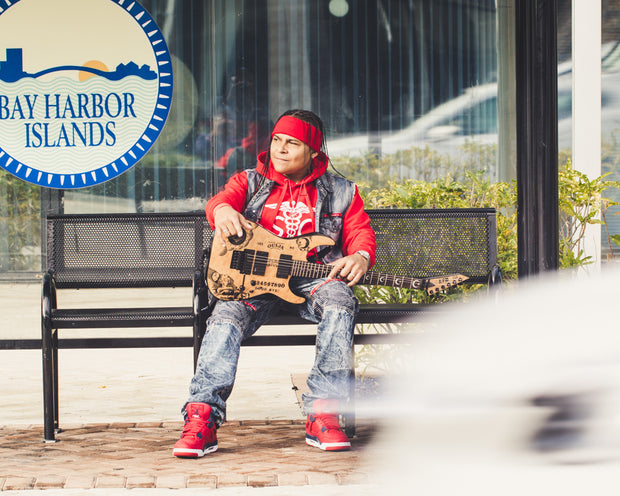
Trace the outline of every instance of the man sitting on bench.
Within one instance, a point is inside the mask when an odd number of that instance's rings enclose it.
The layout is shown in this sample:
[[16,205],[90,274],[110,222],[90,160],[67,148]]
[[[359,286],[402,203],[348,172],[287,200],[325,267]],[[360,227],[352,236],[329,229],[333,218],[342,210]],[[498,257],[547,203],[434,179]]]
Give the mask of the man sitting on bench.
[[[316,261],[333,267],[327,278],[318,279],[291,277],[290,287],[297,294],[307,299],[297,307],[301,316],[318,324],[316,359],[308,377],[309,393],[303,394],[303,408],[306,415],[306,444],[325,450],[337,451],[350,449],[350,441],[340,428],[338,418],[345,398],[349,395],[353,337],[358,304],[351,287],[356,284],[374,262],[376,242],[363,202],[354,183],[327,171],[329,160],[325,152],[323,123],[315,113],[303,110],[289,110],[280,117],[273,128],[269,149],[259,155],[256,168],[243,171],[231,178],[223,189],[206,204],[206,215],[214,231],[214,243],[223,243],[225,238],[244,235],[243,228],[252,228],[246,218],[285,238],[319,232],[333,239],[336,244],[327,252],[312,253]],[[209,317],[194,376],[191,381],[189,398],[182,411],[186,421],[181,438],[175,443],[173,454],[179,457],[200,457],[218,449],[216,429],[225,420],[226,402],[233,388],[242,340],[250,336],[277,311],[282,301],[274,295],[269,294],[238,301],[218,301]]]

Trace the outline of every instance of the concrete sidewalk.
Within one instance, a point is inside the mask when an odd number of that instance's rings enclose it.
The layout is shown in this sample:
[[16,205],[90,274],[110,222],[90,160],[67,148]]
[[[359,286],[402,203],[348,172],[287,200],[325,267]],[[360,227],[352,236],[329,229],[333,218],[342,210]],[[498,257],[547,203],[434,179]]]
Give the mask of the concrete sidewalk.
[[[59,397],[61,425],[108,422],[181,421],[181,408],[188,396],[189,381],[193,372],[191,348],[141,348],[137,349],[59,349]],[[307,372],[311,365],[314,351],[312,347],[282,348],[242,348],[236,386],[229,401],[228,420],[286,419],[297,420],[302,417],[291,379],[291,373]],[[42,393],[41,352],[37,350],[2,350],[0,354],[3,402],[0,406],[0,425],[15,424],[42,424]]]
[[[30,496],[33,489],[45,489],[46,496],[117,496],[191,496],[216,487],[218,496],[275,496],[284,495],[317,496],[393,494],[435,496],[514,496],[551,494],[574,495],[615,495],[620,458],[618,440],[617,429],[603,430],[603,443],[595,436],[600,432],[597,423],[583,423],[585,437],[571,447],[548,453],[532,448],[532,437],[552,412],[533,406],[526,391],[548,391],[550,378],[556,385],[583,373],[579,360],[546,374],[548,359],[561,356],[594,358],[596,371],[610,349],[616,371],[617,334],[611,325],[596,343],[600,354],[594,355],[590,338],[597,335],[591,326],[580,326],[589,339],[575,341],[574,352],[554,345],[564,341],[566,325],[552,329],[558,336],[549,350],[540,347],[540,327],[523,325],[520,316],[527,303],[515,305],[515,318],[505,321],[504,308],[485,307],[487,328],[465,312],[442,324],[443,339],[423,342],[401,358],[414,367],[398,386],[399,393],[357,402],[358,433],[349,452],[329,453],[304,445],[304,422],[290,376],[307,373],[315,356],[313,347],[267,348],[242,348],[237,384],[229,402],[228,422],[219,431],[220,450],[197,460],[175,459],[170,451],[181,431],[180,407],[185,400],[192,371],[192,349],[60,350],[60,432],[57,443],[42,443],[41,351],[0,351],[0,494]],[[37,303],[20,301],[18,293],[5,292],[16,307],[4,313],[36,322]],[[555,311],[553,319],[575,320],[576,313]],[[611,290],[591,294],[591,298],[615,297]],[[96,292],[82,295],[100,304]],[[564,305],[575,305],[571,298],[563,298]],[[384,425],[375,432],[379,416]],[[591,427],[595,438],[587,442]],[[500,331],[496,322],[507,321]]]

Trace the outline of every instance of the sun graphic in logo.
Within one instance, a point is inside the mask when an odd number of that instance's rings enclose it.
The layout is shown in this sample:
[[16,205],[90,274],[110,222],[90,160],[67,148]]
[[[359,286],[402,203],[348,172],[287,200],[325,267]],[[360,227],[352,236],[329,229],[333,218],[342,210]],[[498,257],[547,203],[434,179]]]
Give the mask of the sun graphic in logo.
[[[91,60],[84,63],[82,67],[95,69],[106,72],[110,70],[104,63],[98,60]],[[88,71],[78,71],[78,77],[79,81],[84,81],[96,75],[95,73]]]

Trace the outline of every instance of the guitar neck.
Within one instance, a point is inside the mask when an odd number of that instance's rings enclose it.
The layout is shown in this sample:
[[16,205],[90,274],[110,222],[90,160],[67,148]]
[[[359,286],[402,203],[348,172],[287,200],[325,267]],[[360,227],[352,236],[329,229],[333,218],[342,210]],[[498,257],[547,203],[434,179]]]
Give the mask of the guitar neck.
[[[377,285],[395,287],[410,289],[424,289],[428,280],[405,276],[400,276],[389,274],[369,271],[359,280],[357,284],[366,285]],[[329,265],[320,264],[309,262],[295,261],[292,268],[291,275],[295,276],[313,278],[323,278],[328,276],[332,269]]]

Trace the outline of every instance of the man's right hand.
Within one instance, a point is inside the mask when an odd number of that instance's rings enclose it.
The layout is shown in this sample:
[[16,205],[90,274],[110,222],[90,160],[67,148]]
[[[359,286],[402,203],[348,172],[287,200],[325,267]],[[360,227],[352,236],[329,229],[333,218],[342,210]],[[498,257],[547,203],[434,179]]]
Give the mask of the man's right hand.
[[243,228],[251,228],[252,226],[242,214],[229,205],[223,203],[220,207],[219,205],[214,212],[214,219],[215,235],[224,246],[225,244],[225,239],[235,234],[240,237],[244,234]]

